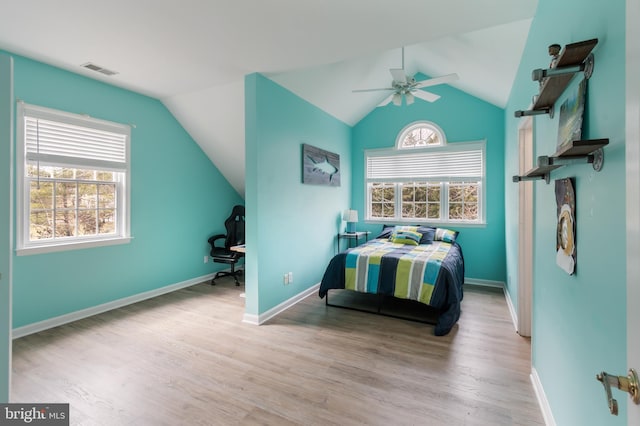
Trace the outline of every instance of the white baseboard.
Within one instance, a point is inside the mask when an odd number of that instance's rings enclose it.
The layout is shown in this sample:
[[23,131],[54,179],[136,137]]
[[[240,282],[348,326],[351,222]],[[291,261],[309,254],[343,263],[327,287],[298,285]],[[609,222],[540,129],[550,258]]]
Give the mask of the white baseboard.
[[515,308],[513,304],[507,287],[505,285],[504,289],[505,297],[507,304],[512,320],[512,322],[515,328],[515,330],[517,333],[519,329],[518,322],[518,316]]
[[247,323],[253,325],[260,325],[260,320],[259,315],[250,314],[244,313],[243,317],[242,322]]
[[548,426],[556,426],[556,423],[553,417],[552,412],[545,393],[542,384],[535,368],[532,367],[532,369],[530,377],[540,408],[542,412],[545,423]]
[[500,281],[496,281],[480,279],[464,277],[464,285],[469,285],[489,287],[502,289],[505,288],[505,283]]
[[156,289],[134,295],[92,307],[73,312],[38,322],[19,327],[13,329],[11,338],[15,339],[78,320],[102,313],[155,297],[210,280],[211,280],[216,273],[213,273]]
[[259,315],[247,314],[245,313],[243,317],[243,322],[254,325],[260,325],[301,301],[302,300],[311,295],[318,292],[320,284],[319,283],[312,286],[298,294],[283,302],[271,309]]

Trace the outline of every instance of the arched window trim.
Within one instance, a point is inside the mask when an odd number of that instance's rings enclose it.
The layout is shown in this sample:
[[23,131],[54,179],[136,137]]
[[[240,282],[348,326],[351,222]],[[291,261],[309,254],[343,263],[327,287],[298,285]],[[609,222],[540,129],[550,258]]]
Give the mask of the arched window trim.
[[[447,142],[446,137],[443,130],[436,124],[432,122],[424,120],[413,122],[404,127],[399,133],[396,142],[395,146],[397,150],[401,150],[422,149],[426,148],[446,146]],[[407,146],[403,146],[403,142],[407,135],[412,131],[418,128],[422,128],[423,127],[427,127],[434,131],[439,137],[441,143],[436,145],[416,146],[411,147]]]

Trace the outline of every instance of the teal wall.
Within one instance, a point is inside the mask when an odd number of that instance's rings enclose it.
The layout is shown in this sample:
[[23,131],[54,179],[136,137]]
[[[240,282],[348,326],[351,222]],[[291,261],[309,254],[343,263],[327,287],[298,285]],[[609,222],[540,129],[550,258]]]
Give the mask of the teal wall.
[[18,256],[13,258],[13,326],[18,327],[206,275],[226,265],[203,263],[203,258],[210,249],[206,239],[212,234],[225,231],[223,223],[234,204],[244,202],[160,101],[15,55],[14,90],[16,98],[29,103],[122,123],[134,124],[131,135],[131,234],[133,238],[129,244],[36,255]]
[[[535,201],[532,361],[541,381],[557,425],[626,425],[628,397],[619,392],[614,395],[620,406],[620,416],[614,417],[609,414],[602,385],[595,380],[596,373],[606,369],[618,369],[614,373],[621,374],[625,371],[626,355],[625,154],[625,1],[573,0],[561,1],[539,0],[538,10],[533,22],[516,80],[506,110],[506,176],[517,174],[518,154],[517,128],[519,121],[513,117],[514,110],[527,108],[538,85],[530,79],[531,69],[548,66],[547,46],[552,43],[565,44],[593,38],[600,39],[595,51],[595,69],[589,84],[584,139],[609,138],[610,144],[605,150],[604,169],[598,173],[586,164],[567,166],[552,173],[550,186],[541,181],[534,185]],[[553,179],[575,177],[577,236],[577,265],[575,275],[569,276],[555,264],[556,207]],[[556,149],[558,118],[557,113],[552,120],[547,116],[537,116],[534,121],[534,140],[536,155],[552,154]],[[510,256],[508,266],[513,285],[517,286],[517,209],[507,208],[507,238]],[[506,206],[517,206],[517,184],[506,183]],[[575,88],[582,75],[573,80],[569,89]],[[558,108],[566,97],[566,93],[556,104]],[[511,297],[517,292],[510,288]]]
[[[246,314],[259,315],[319,282],[334,251],[336,234],[340,225],[340,213],[349,206],[351,181],[350,127],[261,75],[252,73],[245,78],[246,176],[247,237],[246,280]],[[335,187],[301,184],[302,159],[301,146],[303,142],[340,155],[341,171],[341,187]],[[282,277],[287,272],[293,272],[294,283],[284,286]]]
[[[368,149],[393,148],[398,134],[406,125],[419,120],[426,120],[437,124],[445,133],[448,143],[469,141],[486,140],[486,217],[487,225],[483,227],[473,226],[446,226],[460,231],[459,239],[465,258],[466,278],[505,282],[504,208],[504,110],[447,85],[429,88],[429,90],[442,96],[437,102],[430,103],[419,100],[409,106],[403,105],[399,107],[392,104],[377,108],[356,124],[353,130],[353,191],[352,207],[358,210],[361,221],[357,229],[370,230],[374,235],[381,230],[381,224],[364,224],[365,204],[366,198],[364,178],[364,151]],[[417,79],[427,78],[423,75],[418,75]]]
[[0,330],[0,403],[8,402],[10,383],[11,333],[11,257],[12,249],[11,204],[7,201],[11,198],[12,190],[11,174],[12,168],[12,107],[13,103],[12,88],[12,59],[7,55],[0,53],[0,199],[4,200],[0,205],[0,263]]

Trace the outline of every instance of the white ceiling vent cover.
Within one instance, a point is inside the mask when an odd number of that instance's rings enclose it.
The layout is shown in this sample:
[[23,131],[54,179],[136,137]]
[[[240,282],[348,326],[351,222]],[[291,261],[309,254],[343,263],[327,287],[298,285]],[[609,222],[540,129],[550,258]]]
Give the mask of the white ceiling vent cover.
[[88,62],[80,66],[82,66],[87,69],[101,73],[108,76],[112,76],[118,74],[118,72],[110,70],[90,62]]

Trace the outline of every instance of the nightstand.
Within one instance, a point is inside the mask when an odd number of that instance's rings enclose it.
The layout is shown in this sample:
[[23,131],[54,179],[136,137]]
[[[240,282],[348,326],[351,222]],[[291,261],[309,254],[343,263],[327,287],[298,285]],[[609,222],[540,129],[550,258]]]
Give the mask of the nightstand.
[[[356,232],[351,233],[347,232],[341,232],[337,234],[337,251],[339,252],[341,251],[340,246],[340,242],[343,238],[347,240],[347,248],[355,247],[361,244],[361,239],[363,243],[368,241],[368,237],[370,233],[369,231],[362,231]],[[355,245],[352,245],[352,242],[355,242]]]

